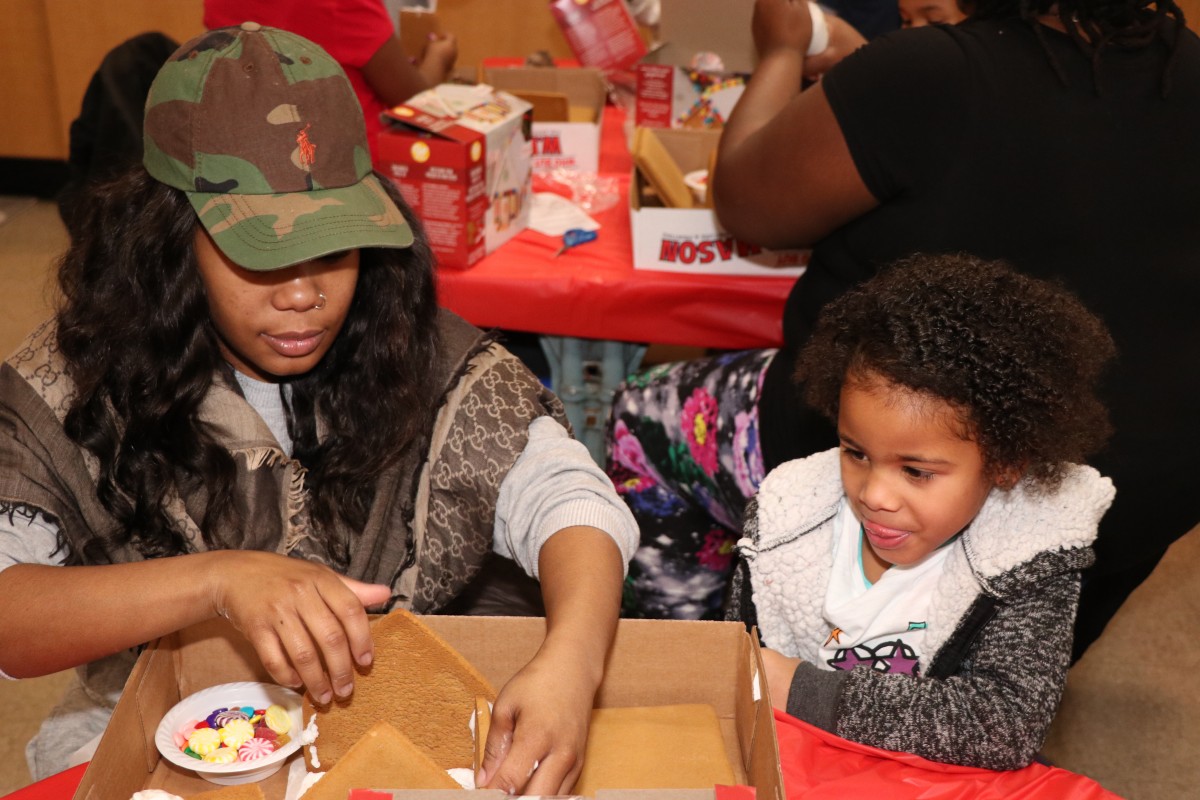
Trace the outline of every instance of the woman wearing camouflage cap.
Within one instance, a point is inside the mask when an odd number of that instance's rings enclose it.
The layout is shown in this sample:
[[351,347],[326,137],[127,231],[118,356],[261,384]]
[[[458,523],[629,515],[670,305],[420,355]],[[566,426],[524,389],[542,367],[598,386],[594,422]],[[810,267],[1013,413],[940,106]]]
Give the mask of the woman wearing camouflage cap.
[[483,779],[490,787],[541,795],[566,792],[579,772],[590,709],[615,628],[623,571],[638,536],[631,517],[583,446],[569,438],[561,405],[518,360],[464,321],[436,307],[430,249],[394,188],[371,172],[361,114],[342,71],[320,48],[294,35],[250,23],[206,34],[183,45],[158,74],[147,103],[144,166],[95,191],[82,229],[60,265],[61,309],[0,368],[0,590],[12,603],[0,620],[0,672],[20,678],[78,666],[79,681],[27,750],[35,779],[67,767],[103,729],[141,643],[207,618],[225,616],[250,640],[273,678],[325,700],[352,692],[356,667],[372,659],[365,608],[438,612],[462,594],[494,553],[509,557],[540,582],[549,633],[539,654],[504,687],[496,703],[490,750]]

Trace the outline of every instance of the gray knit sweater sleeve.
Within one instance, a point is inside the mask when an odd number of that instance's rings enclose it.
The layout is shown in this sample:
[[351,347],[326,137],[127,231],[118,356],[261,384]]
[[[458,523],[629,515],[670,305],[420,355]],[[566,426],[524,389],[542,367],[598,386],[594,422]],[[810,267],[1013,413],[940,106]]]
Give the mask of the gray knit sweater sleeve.
[[788,698],[788,712],[851,740],[886,749],[910,752],[932,760],[998,769],[1014,769],[1029,765],[1042,745],[1062,695],[1068,667],[1073,623],[1079,596],[1079,573],[1069,572],[1046,577],[1025,592],[998,604],[995,616],[982,630],[956,674],[944,679],[882,674],[861,668],[848,673],[828,672],[807,664],[798,669]]

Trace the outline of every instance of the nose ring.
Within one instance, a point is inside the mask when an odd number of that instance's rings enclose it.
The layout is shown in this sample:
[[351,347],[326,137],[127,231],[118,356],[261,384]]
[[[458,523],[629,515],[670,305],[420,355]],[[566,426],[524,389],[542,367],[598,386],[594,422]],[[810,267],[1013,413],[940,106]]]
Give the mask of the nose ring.
[[318,294],[319,299],[318,303],[313,306],[311,310],[319,310],[323,309],[326,305],[327,301],[327,297],[323,292]]

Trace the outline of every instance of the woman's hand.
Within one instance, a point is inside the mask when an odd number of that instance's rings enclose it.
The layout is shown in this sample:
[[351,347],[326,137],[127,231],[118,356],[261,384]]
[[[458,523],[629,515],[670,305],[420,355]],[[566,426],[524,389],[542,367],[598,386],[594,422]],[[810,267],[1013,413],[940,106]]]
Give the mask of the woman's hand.
[[763,648],[761,652],[772,706],[786,712],[787,701],[795,671],[802,660],[785,656],[774,650]]
[[446,81],[457,59],[457,40],[453,34],[432,34],[422,53],[418,69],[431,88]]
[[752,32],[759,58],[763,59],[777,51],[792,51],[801,56],[806,53],[813,35],[812,22],[807,0],[757,0],[752,19]]
[[212,553],[203,579],[212,587],[212,611],[227,618],[250,641],[271,677],[283,686],[304,686],[318,703],[327,704],[333,696],[346,697],[354,690],[355,666],[369,666],[374,654],[365,607],[384,604],[390,596],[389,587],[364,583],[346,578],[319,564],[265,552],[225,551]]
[[477,786],[501,789],[511,794],[550,795],[570,793],[581,770],[595,693],[602,679],[606,659],[617,625],[623,576],[623,557],[613,538],[603,531],[586,525],[561,529],[546,540],[539,553],[539,576],[547,613],[547,634],[536,656],[504,686],[494,706],[481,774],[477,776]]
[[570,794],[582,768],[594,695],[597,687],[594,670],[581,663],[579,657],[557,657],[543,650],[504,686],[494,705],[481,773],[477,777],[477,787],[498,788],[509,794],[544,795]]
[[829,43],[823,51],[805,59],[804,72],[806,78],[815,79],[822,75],[848,55],[866,43],[866,39],[846,21],[834,15],[826,14],[825,17],[829,33]]

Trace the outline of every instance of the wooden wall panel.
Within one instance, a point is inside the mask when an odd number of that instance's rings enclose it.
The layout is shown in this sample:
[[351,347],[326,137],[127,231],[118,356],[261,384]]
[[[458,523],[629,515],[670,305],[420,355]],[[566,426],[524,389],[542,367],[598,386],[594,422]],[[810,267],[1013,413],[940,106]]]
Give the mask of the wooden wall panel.
[[3,11],[4,20],[0,27],[0,73],[7,77],[0,82],[0,104],[4,117],[0,122],[0,157],[53,159],[66,156],[66,132],[60,121],[53,66],[49,51],[49,34],[43,0],[6,0]]
[[66,126],[78,115],[83,97],[88,84],[103,58],[114,47],[134,36],[144,32],[159,31],[180,42],[202,33],[202,0],[102,0],[98,2],[80,2],[76,0],[43,0],[49,25],[49,46],[55,71],[57,113]]
[[4,21],[0,28],[0,69],[7,78],[0,82],[0,107],[6,115],[0,127],[0,158],[67,159],[69,124],[78,116],[84,92],[104,56],[114,47],[136,34],[158,30],[180,41],[202,32],[202,0],[95,0],[87,3],[76,0],[4,0]]

